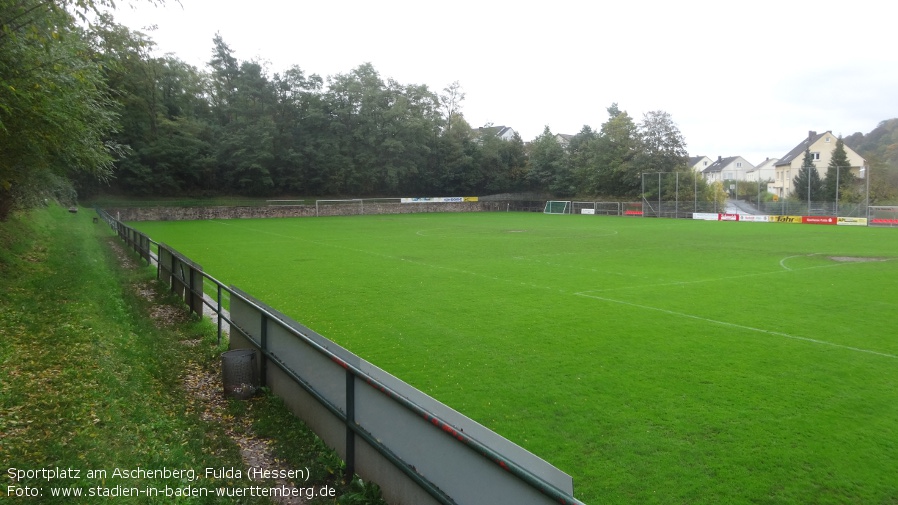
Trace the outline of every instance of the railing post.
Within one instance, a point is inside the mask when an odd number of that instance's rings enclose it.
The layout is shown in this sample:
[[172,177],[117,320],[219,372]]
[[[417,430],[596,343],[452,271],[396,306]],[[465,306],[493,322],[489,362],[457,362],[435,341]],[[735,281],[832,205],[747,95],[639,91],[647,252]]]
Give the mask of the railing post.
[[176,273],[177,259],[173,251],[170,251],[171,260],[170,271],[170,291],[175,293],[175,284],[177,276]]
[[202,316],[202,306],[197,307],[196,301],[195,280],[196,271],[193,265],[190,265],[188,269],[189,281],[189,297],[187,301],[190,308],[192,312],[196,313],[197,315]]
[[204,310],[203,289],[204,279],[201,266],[191,262],[189,270],[190,280],[190,296],[188,304],[190,305],[192,311],[193,311],[202,319]]
[[352,371],[347,368],[346,373],[346,435],[345,460],[346,466],[344,476],[345,483],[351,482],[355,472],[355,466],[354,462],[355,456],[355,434],[352,427],[355,423],[355,377]]
[[216,310],[217,318],[217,342],[219,346],[221,344],[222,326],[222,305],[221,301],[222,293],[222,285],[217,283],[217,312]]
[[261,324],[260,347],[261,352],[260,361],[260,387],[266,387],[267,383],[267,356],[268,348],[267,350],[268,328],[268,317],[263,311],[261,314]]

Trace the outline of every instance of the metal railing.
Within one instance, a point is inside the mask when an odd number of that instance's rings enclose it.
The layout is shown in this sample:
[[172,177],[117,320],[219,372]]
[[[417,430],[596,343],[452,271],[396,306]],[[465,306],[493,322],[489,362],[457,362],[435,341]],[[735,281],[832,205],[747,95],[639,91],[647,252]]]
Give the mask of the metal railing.
[[[234,287],[229,287],[203,271],[202,267],[166,245],[157,242],[100,210],[96,211],[114,229],[124,242],[151,265],[155,262],[158,276],[200,317],[206,305],[217,318],[219,343],[222,335],[222,320],[230,326],[231,345],[248,344],[260,352],[259,369],[260,381],[288,403],[301,401],[300,396],[308,395],[318,406],[303,403],[292,410],[309,423],[319,436],[343,455],[348,475],[376,476],[385,496],[402,502],[451,504],[464,503],[542,503],[583,504],[573,496],[573,479],[535,456],[390,375]],[[213,284],[216,297],[204,296],[204,285]],[[223,294],[229,297],[229,311],[222,307]],[[393,470],[391,475],[383,469],[386,462]],[[291,384],[285,385],[281,378],[288,377]],[[409,481],[418,489],[409,489]]]

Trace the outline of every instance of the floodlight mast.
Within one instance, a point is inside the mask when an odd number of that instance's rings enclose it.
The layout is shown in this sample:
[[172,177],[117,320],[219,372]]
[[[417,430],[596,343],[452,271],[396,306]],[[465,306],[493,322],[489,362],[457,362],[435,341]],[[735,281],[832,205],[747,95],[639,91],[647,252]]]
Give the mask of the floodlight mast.
[[839,169],[839,165],[836,165],[836,216],[840,215],[839,214]]
[[867,192],[866,201],[867,213],[867,219],[870,219],[870,167],[865,164],[863,168],[864,170],[864,179],[867,179]]
[[643,213],[643,217],[645,217],[645,186],[644,173],[640,173],[641,179],[641,202],[640,202],[642,209]]
[[807,208],[806,213],[809,217],[810,215],[811,201],[811,168],[808,168],[807,171],[808,182],[807,201]]

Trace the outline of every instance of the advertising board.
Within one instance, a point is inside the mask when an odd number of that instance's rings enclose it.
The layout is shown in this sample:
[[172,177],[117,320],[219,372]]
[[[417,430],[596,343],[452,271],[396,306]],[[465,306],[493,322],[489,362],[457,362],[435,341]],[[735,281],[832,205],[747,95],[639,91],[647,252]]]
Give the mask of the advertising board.
[[867,218],[843,217],[839,217],[838,220],[837,225],[842,226],[867,226]]
[[832,225],[836,225],[838,220],[836,217],[830,216],[804,216],[802,219],[802,224],[811,224]]

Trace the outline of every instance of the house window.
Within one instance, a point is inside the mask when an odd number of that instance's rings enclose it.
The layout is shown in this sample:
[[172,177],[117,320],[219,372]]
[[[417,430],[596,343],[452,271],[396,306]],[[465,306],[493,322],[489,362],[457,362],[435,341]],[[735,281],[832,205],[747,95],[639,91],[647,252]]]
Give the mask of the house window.
[[737,168],[742,168],[742,164],[741,162],[737,162],[736,165]]
[[825,139],[825,142],[828,143],[830,142],[830,137],[827,136]]
[[818,152],[812,152],[811,154],[813,161],[819,161],[820,159],[820,153]]
[[707,166],[708,164],[707,160],[706,162],[705,160],[703,163],[703,166]]

